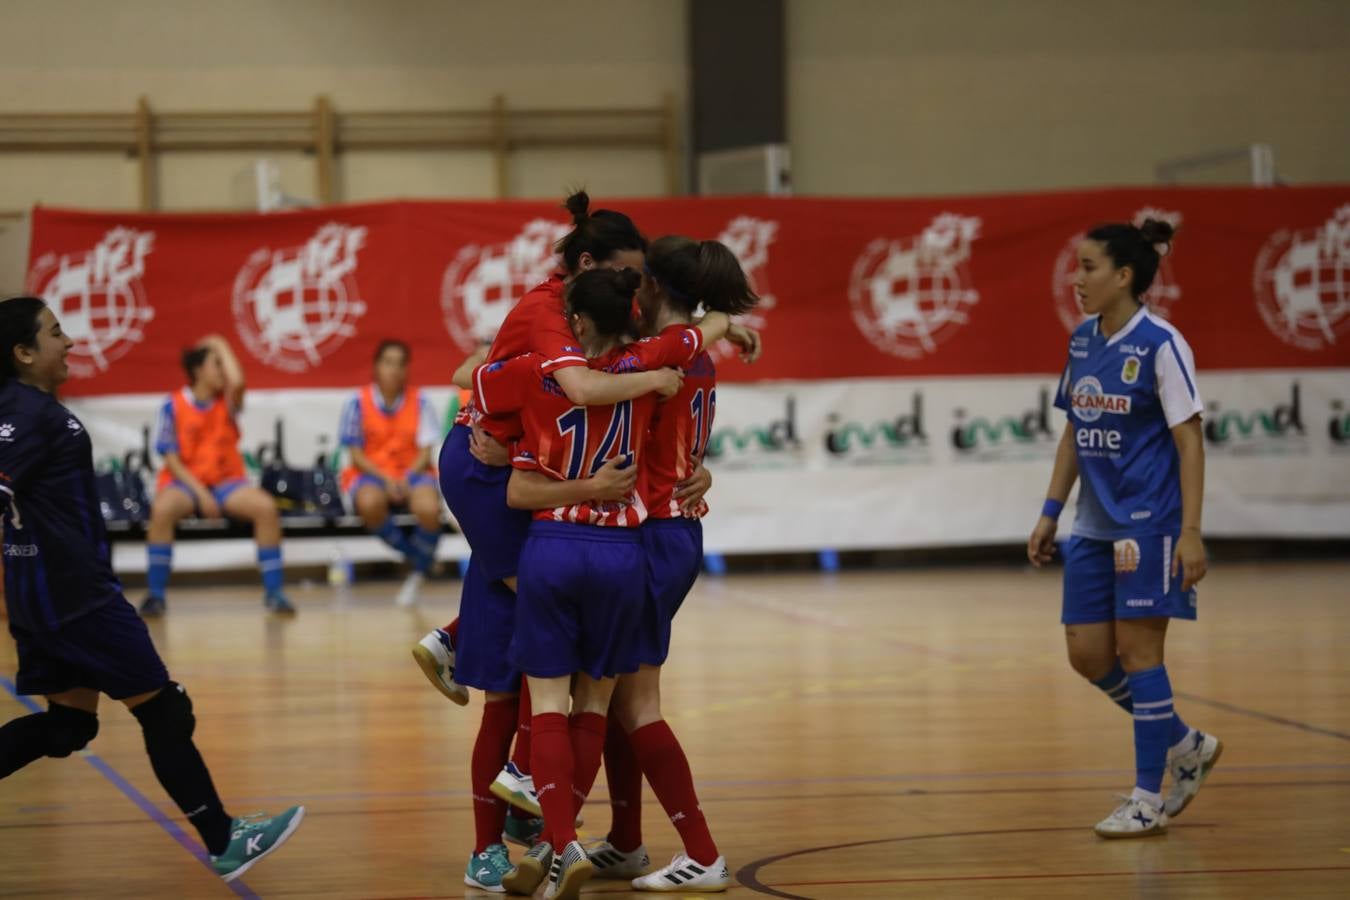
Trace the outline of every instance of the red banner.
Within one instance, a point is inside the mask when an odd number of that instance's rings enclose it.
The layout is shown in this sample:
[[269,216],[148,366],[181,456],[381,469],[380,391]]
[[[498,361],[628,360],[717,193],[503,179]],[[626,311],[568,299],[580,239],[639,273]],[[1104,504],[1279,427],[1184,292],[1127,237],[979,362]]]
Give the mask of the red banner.
[[[1071,287],[1080,233],[1097,222],[1169,218],[1181,230],[1147,300],[1186,335],[1203,370],[1350,366],[1350,187],[1270,189],[1139,189],[906,200],[699,198],[615,202],[650,236],[672,233],[720,239],[735,250],[763,300],[747,319],[765,335],[765,358],[753,368],[731,362],[720,369],[725,380],[1049,373],[1063,365],[1067,333],[1080,316]],[[491,334],[514,299],[551,271],[553,242],[567,231],[566,217],[554,203],[393,202],[261,215],[97,213],[35,209],[27,289],[48,299],[75,341],[68,394],[159,392],[178,382],[179,351],[205,333],[221,333],[238,347],[252,387],[337,387],[366,379],[376,343],[391,336],[412,345],[418,381],[441,384],[479,336]]]

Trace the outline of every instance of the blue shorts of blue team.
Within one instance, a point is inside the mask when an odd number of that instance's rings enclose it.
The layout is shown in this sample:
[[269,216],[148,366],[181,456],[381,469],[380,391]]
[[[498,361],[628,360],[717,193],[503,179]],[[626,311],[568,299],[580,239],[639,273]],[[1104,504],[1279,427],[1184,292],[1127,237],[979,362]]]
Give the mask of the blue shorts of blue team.
[[11,624],[10,631],[16,643],[18,659],[17,692],[26,695],[50,695],[78,688],[88,688],[121,700],[160,690],[169,682],[169,675],[151,639],[146,625],[129,602],[119,594],[106,603],[50,632],[25,630]]
[[456,648],[455,681],[466,686],[489,692],[514,693],[520,690],[521,671],[511,663],[510,649],[515,627],[517,602],[515,593],[499,581],[489,582],[482,574],[477,554],[472,554],[464,578],[458,615],[459,621]]
[[447,436],[439,456],[439,476],[442,495],[470,547],[484,577],[491,582],[515,576],[532,517],[530,511],[510,509],[506,502],[507,484],[513,470],[509,467],[488,466],[475,459],[469,451],[471,429],[464,425],[455,425]]
[[[209,487],[211,493],[217,504],[222,510],[228,497],[241,488],[249,486],[249,482],[245,479],[234,479]],[[184,483],[175,479],[167,483],[166,488],[175,488],[187,494],[193,500],[195,516],[201,517],[202,513],[196,494]]]
[[[360,488],[364,486],[371,486],[385,491],[384,481],[369,474],[362,473],[353,480],[347,492],[347,499],[352,508],[355,509],[355,497]],[[437,487],[437,481],[433,476],[425,472],[409,474],[406,479],[410,489],[416,489],[422,487]],[[391,508],[401,508],[406,507],[407,503],[402,504],[391,504]]]
[[1172,576],[1171,565],[1176,543],[1176,534],[1143,534],[1113,541],[1074,536],[1064,544],[1064,583],[1062,624],[1083,624],[1126,619],[1161,617],[1194,620],[1197,616],[1197,595],[1194,588],[1183,592],[1181,575]]
[[646,599],[635,645],[638,664],[652,666],[662,666],[668,658],[673,620],[699,575],[703,558],[703,537],[701,520],[681,518],[648,519],[640,529],[645,556],[646,573]]
[[637,671],[635,640],[644,609],[646,573],[640,529],[536,521],[532,524],[521,556],[512,662],[523,672],[534,677],[549,678],[583,672],[596,679]]

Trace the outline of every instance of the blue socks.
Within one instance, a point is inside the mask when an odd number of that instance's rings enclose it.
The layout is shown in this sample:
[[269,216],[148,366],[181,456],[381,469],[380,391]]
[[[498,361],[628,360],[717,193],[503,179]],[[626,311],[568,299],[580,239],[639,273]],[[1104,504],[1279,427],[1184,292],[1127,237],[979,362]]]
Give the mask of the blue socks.
[[1113,669],[1106,675],[1092,683],[1100,689],[1115,703],[1127,712],[1133,712],[1132,697],[1128,678],[1117,656]]
[[416,554],[413,544],[402,529],[395,524],[393,517],[389,516],[374,532],[381,540],[404,557],[411,558]]
[[441,534],[439,529],[429,531],[418,525],[414,531],[412,539],[413,552],[409,557],[413,564],[416,571],[424,575],[429,574],[434,563],[436,550]]
[[152,596],[164,600],[171,569],[173,544],[147,544],[148,561],[147,578],[148,593]]
[[261,547],[257,547],[257,558],[266,597],[271,597],[282,593],[284,576],[281,550],[280,546],[270,547]]
[[383,542],[408,560],[416,571],[424,575],[428,574],[434,562],[436,549],[440,536],[440,530],[426,530],[419,525],[413,531],[411,537],[397,525],[391,515],[374,532]]
[[1175,743],[1174,736],[1179,733],[1184,738],[1188,727],[1174,714],[1172,690],[1165,666],[1162,665],[1128,674],[1128,684],[1133,703],[1134,732],[1136,755],[1136,790],[1159,795],[1166,766],[1168,749]]

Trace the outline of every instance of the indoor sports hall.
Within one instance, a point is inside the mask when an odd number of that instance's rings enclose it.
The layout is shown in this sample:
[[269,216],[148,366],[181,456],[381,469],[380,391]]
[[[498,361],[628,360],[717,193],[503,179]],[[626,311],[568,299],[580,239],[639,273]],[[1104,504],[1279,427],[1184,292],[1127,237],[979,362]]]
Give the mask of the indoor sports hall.
[[419,898],[727,893],[738,898],[1350,897],[1350,228],[1350,5],[1322,0],[1088,4],[1051,0],[572,0],[0,1],[0,495],[7,639],[0,642],[0,897]]

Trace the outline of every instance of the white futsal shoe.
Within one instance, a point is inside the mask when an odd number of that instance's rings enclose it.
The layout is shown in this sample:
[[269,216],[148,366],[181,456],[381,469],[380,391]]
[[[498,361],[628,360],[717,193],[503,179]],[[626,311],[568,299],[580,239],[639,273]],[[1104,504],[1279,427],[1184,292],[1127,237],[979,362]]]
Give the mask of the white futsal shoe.
[[[543,815],[534,786],[532,775],[521,772],[514,762],[508,761],[496,777],[489,789],[494,796],[541,819]],[[584,822],[583,816],[578,812],[575,819],[575,826],[580,827]]]
[[1112,839],[1141,837],[1165,833],[1168,822],[1167,814],[1162,810],[1143,798],[1131,796],[1122,798],[1123,802],[1106,818],[1097,824],[1094,829],[1099,836]]
[[498,798],[537,817],[543,816],[534,787],[532,776],[521,772],[513,762],[508,761],[490,786],[490,792]]
[[454,681],[455,654],[449,634],[442,629],[438,628],[426,634],[412,649],[413,658],[428,680],[439,691],[454,703],[462,706],[467,705],[469,698],[468,689]]
[[645,847],[640,845],[633,851],[626,853],[618,850],[606,840],[598,840],[587,844],[587,853],[596,870],[595,877],[605,879],[615,879],[630,880],[641,875],[650,866],[650,859]]
[[417,604],[422,586],[426,578],[421,572],[412,572],[405,579],[395,597],[395,602],[398,607],[407,608]]
[[630,884],[635,891],[685,893],[709,893],[726,891],[732,882],[724,856],[719,856],[711,866],[703,866],[683,854],[678,854],[670,864],[650,874],[634,879]]
[[1172,779],[1172,786],[1165,800],[1164,809],[1169,817],[1175,817],[1181,814],[1195,797],[1222,754],[1224,744],[1214,736],[1192,728],[1191,733],[1178,746],[1169,751],[1168,766]]
[[543,894],[544,900],[577,900],[582,888],[594,873],[594,867],[579,841],[571,841],[554,857],[548,885]]

